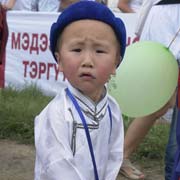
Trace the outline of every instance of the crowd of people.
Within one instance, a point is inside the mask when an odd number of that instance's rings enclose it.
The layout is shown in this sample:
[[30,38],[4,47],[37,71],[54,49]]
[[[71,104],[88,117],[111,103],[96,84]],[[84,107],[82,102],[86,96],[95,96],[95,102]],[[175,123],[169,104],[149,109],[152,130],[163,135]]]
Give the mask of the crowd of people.
[[[54,12],[60,12],[62,11],[71,4],[80,1],[78,0],[0,0],[0,2],[2,5],[4,9],[9,10],[15,10],[32,11],[37,11]],[[107,0],[93,0],[91,1],[96,1],[101,3],[103,4],[107,4]]]
[[[152,114],[142,117],[135,118],[129,126],[125,134],[124,142],[123,149],[124,147],[123,160],[121,154],[117,155],[119,162],[118,166],[122,163],[120,171],[122,174],[130,179],[145,179],[145,174],[139,170],[131,163],[130,158],[135,150],[142,141],[150,129],[156,121],[158,119],[162,117],[167,113],[169,109],[173,109],[169,139],[165,153],[165,180],[179,180],[179,161],[180,151],[179,153],[177,142],[179,142],[179,133],[176,134],[176,128],[179,127],[177,95],[179,89],[176,91],[165,107]],[[139,16],[143,15],[144,7],[145,6],[149,5],[148,14],[145,20],[143,29],[139,36],[140,40],[150,40],[162,43],[166,46],[168,46],[174,36],[177,32],[180,26],[180,21],[179,17],[180,9],[180,2],[177,0],[121,0],[113,2],[113,6],[119,9],[120,12],[125,13],[139,13]],[[71,1],[63,0],[27,0],[29,1],[21,0],[0,0],[3,8],[7,10],[47,11],[62,12],[71,4],[78,2],[78,0],[69,0]],[[65,73],[71,83],[71,78],[66,71],[66,65],[64,61],[61,62],[60,53],[64,46],[63,46],[64,39],[69,40],[66,35],[69,33],[67,28],[67,32],[61,32],[64,37],[57,42],[63,45],[62,46],[58,52],[53,51],[53,54],[60,67],[62,66],[61,72]],[[75,83],[76,84],[69,84],[69,88],[74,95],[78,97],[78,102],[82,100],[81,104],[85,100],[88,106],[93,106],[83,95],[73,88],[79,86],[77,89],[81,86]],[[180,57],[180,50],[178,45],[178,41],[180,38],[180,34],[178,34],[170,49],[179,62]],[[119,153],[122,153],[122,143],[123,129],[120,134],[112,135],[112,137],[119,136],[119,139],[116,139],[119,145]],[[104,82],[98,92],[99,92],[98,101],[104,101],[103,98],[107,96],[103,89],[105,82]],[[74,166],[72,174],[64,174],[68,177],[82,177],[85,175],[78,174],[78,170]],[[36,170],[37,176],[41,176],[40,173],[44,164],[37,159]],[[44,172],[43,176],[47,178],[53,171],[57,176],[59,172],[52,170],[58,168],[58,163],[56,167],[52,166],[48,174]],[[82,87],[81,92],[83,92],[95,102],[97,101],[91,93],[87,92]],[[105,0],[96,0],[99,2],[108,6],[112,7],[112,2]],[[51,46],[58,46],[54,39],[54,29],[51,37],[53,37]],[[67,163],[71,164],[73,166],[72,162],[61,162],[63,168],[67,169]],[[112,177],[112,180],[116,175],[117,171],[112,175],[109,171],[106,177]],[[39,119],[44,118],[49,123],[44,114],[43,114],[37,118]],[[117,46],[123,46],[123,42],[118,40]],[[84,66],[93,66],[91,62],[86,62]],[[63,19],[59,18],[56,25],[61,26],[60,22]],[[82,50],[79,47],[74,50],[77,53]],[[106,18],[101,20],[108,25]],[[74,21],[78,24],[78,15]],[[76,112],[70,112],[72,118]],[[41,128],[42,124],[38,124],[36,127]],[[78,29],[78,25],[74,25],[75,30]],[[78,169],[82,170],[84,167],[79,166]],[[107,75],[114,74],[115,70]],[[95,7],[90,2],[89,6]],[[57,140],[62,135],[58,134]],[[64,147],[66,142],[61,142]],[[110,40],[114,39],[114,33]],[[60,156],[64,156],[63,152],[61,152]],[[112,30],[115,27],[111,24]],[[69,14],[65,14],[69,19]],[[90,28],[94,25],[90,23]],[[125,33],[120,35],[125,37]],[[97,91],[97,87],[92,90]],[[66,96],[67,91],[62,96]],[[94,116],[91,111],[90,116]],[[97,10],[102,10],[100,5],[99,9]],[[48,114],[46,109],[44,113]],[[96,163],[101,166],[100,162]],[[91,11],[90,7],[87,11]],[[87,32],[85,28],[83,32]],[[115,38],[117,38],[117,34],[115,34]],[[100,150],[97,146],[97,151]],[[80,25],[82,29],[83,24]],[[67,98],[66,101],[70,102]],[[55,153],[56,156],[60,155]],[[74,7],[76,11],[76,6],[74,6]],[[70,27],[68,23],[67,27]],[[69,31],[73,31],[71,28]],[[118,113],[118,109],[115,108]],[[52,137],[52,134],[48,135]],[[106,156],[102,157],[106,159]],[[114,109],[111,108],[112,112]],[[121,120],[121,116],[119,113],[120,118]],[[54,142],[57,146],[59,145]],[[64,57],[66,58],[66,53]],[[178,137],[176,141],[176,136]],[[40,155],[38,154],[38,159]],[[175,156],[176,151],[177,155]],[[85,38],[86,34],[84,34]],[[89,120],[89,118],[85,117]],[[71,91],[70,96],[71,98]]]

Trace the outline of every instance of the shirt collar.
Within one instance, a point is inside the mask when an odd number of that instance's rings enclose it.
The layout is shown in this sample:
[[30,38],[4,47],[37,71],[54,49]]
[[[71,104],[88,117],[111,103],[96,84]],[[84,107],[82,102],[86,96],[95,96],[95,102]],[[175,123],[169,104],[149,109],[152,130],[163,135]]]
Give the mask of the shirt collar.
[[105,94],[103,98],[97,103],[93,102],[90,98],[84,95],[78,90],[68,83],[68,87],[69,89],[76,99],[78,103],[81,108],[81,109],[86,115],[87,116],[98,121],[102,119],[104,116],[106,112],[108,103],[107,102],[107,90],[105,86]]

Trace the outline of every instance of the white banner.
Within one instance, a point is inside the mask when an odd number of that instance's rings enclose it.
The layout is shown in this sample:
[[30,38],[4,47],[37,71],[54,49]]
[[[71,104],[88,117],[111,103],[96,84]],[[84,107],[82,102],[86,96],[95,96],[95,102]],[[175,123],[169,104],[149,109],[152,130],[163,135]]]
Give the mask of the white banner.
[[[35,83],[41,90],[47,94],[55,94],[59,91],[61,87],[65,86],[62,75],[58,71],[58,67],[49,49],[49,35],[51,24],[56,21],[59,14],[57,13],[26,12],[18,11],[12,11],[7,13],[7,18],[9,30],[9,34],[7,46],[6,50],[5,77],[5,86],[11,85],[17,88],[22,88],[30,84]],[[135,14],[130,14],[116,13],[116,15],[122,18],[126,26],[127,32],[127,45],[128,45],[138,40],[134,33],[136,23],[137,15]]]

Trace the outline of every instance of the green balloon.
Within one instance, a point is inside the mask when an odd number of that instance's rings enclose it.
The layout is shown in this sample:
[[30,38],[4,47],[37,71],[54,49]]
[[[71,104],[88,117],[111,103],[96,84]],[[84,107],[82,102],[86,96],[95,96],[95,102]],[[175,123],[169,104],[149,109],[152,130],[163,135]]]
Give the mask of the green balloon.
[[132,117],[140,117],[145,116],[157,111],[166,104],[173,94],[177,86],[178,76],[178,66],[177,62],[175,58],[168,48],[161,44],[156,42],[148,41],[140,41],[127,47],[124,59],[117,70],[115,77],[113,76],[108,84],[108,90],[111,95],[116,99],[120,107],[123,114]]

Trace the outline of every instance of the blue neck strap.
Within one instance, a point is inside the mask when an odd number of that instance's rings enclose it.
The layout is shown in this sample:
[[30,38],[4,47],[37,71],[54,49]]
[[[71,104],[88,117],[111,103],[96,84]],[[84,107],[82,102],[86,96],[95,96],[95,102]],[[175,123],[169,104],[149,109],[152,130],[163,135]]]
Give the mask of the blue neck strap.
[[[96,163],[94,155],[93,148],[90,135],[86,121],[84,116],[81,110],[79,105],[78,104],[76,100],[68,88],[66,88],[66,92],[69,97],[73,103],[80,117],[80,118],[82,121],[85,131],[87,139],[90,152],[91,156],[94,169],[95,180],[99,180],[97,169]],[[111,136],[112,122],[112,114],[109,106],[108,104],[108,108],[110,119],[110,134]]]

